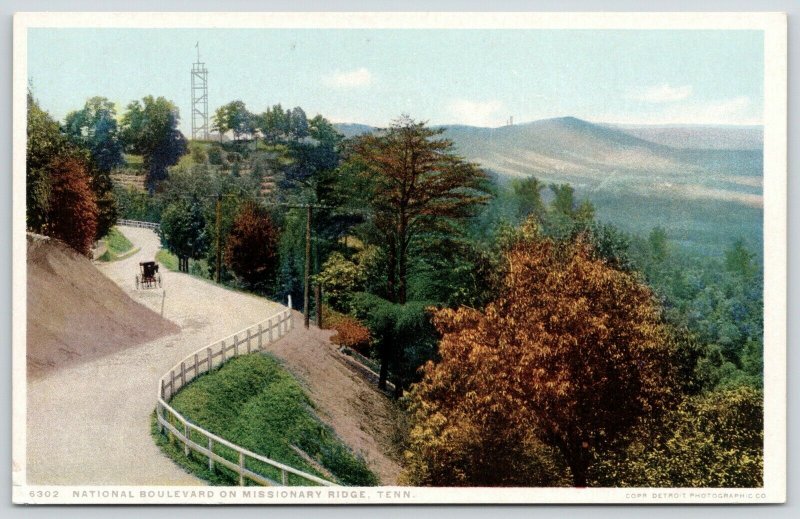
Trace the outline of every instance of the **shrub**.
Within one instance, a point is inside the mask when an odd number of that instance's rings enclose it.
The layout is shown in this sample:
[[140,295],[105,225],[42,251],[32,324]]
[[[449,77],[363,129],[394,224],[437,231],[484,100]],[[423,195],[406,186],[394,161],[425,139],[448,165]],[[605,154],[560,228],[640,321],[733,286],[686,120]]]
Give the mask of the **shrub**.
[[208,162],[208,156],[203,145],[199,143],[192,142],[190,145],[190,150],[192,161],[196,164],[204,164]]
[[333,323],[332,328],[338,332],[331,340],[335,344],[353,349],[364,355],[367,355],[371,340],[369,329],[354,318],[349,316],[344,316]]
[[321,284],[327,303],[340,311],[349,311],[350,304],[353,293],[362,291],[366,277],[365,269],[360,265],[347,259],[340,252],[333,252],[322,266],[322,271],[315,278],[317,282]]
[[213,145],[209,147],[207,155],[208,157],[208,162],[213,165],[222,166],[226,163],[222,148],[217,145]]

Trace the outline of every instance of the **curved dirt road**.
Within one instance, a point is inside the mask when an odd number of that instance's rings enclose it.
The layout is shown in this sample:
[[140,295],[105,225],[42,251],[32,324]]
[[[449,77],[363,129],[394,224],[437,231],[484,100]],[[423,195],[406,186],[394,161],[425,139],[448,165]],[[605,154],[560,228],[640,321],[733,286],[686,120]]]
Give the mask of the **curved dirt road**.
[[227,289],[188,275],[170,272],[162,267],[163,289],[135,290],[134,282],[139,261],[152,260],[159,247],[159,238],[151,230],[123,227],[123,233],[141,250],[130,258],[99,266],[102,272],[117,283],[134,299],[160,313],[164,291],[164,317],[179,325],[182,332],[75,365],[65,367],[37,380],[28,380],[27,478],[28,484],[84,485],[200,485],[204,483],[181,469],[161,453],[149,433],[150,414],[154,410],[158,378],[183,357],[209,343],[236,332],[277,312],[280,306],[264,299]]

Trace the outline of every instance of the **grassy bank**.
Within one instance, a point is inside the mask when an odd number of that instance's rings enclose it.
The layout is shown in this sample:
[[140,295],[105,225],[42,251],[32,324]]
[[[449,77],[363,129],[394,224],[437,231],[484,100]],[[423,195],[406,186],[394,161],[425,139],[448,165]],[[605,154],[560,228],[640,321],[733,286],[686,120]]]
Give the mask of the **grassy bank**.
[[160,249],[155,256],[155,260],[161,265],[172,271],[178,271],[178,258],[165,249]]
[[[314,412],[313,404],[297,381],[269,354],[253,354],[234,359],[210,374],[199,377],[172,399],[171,405],[188,419],[206,429],[238,445],[303,471],[346,485],[376,485],[379,481],[368,469],[365,462],[341,442],[331,428],[321,422]],[[154,435],[157,442],[167,454],[192,473],[214,484],[238,485],[238,476],[222,467],[210,472],[205,458],[195,455],[187,460],[180,445],[173,445],[154,428]],[[253,463],[248,467],[280,482],[280,472],[273,468]],[[233,452],[217,446],[215,452],[235,462],[239,460]],[[289,484],[298,485],[309,484],[298,478],[290,475]]]
[[101,240],[105,242],[106,250],[98,259],[101,261],[115,261],[130,256],[139,250],[134,248],[133,244],[115,227]]
[[[165,249],[161,249],[156,253],[155,260],[169,270],[174,271],[178,271],[178,259],[179,258]],[[208,275],[208,262],[204,259],[197,260],[189,259],[189,274],[205,279],[211,279]]]

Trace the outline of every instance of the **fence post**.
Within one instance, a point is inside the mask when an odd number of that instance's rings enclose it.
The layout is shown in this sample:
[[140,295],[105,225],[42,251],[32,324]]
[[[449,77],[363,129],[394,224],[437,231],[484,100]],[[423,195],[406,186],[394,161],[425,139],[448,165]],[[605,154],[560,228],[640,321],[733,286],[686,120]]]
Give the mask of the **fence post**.
[[175,391],[175,373],[173,368],[170,372],[171,374],[171,387],[170,396],[174,395]]
[[221,363],[224,364],[226,359],[226,349],[225,340],[222,340],[221,343],[222,346],[221,351]]
[[238,357],[239,353],[239,349],[238,351],[239,346],[238,333],[236,334],[234,334],[234,357]]
[[261,323],[259,323],[258,328],[258,349],[261,350],[263,345],[263,328]]
[[285,469],[281,469],[281,475],[282,485],[287,486],[288,482],[288,478],[287,473]]
[[268,322],[269,336],[269,342],[272,343],[274,339],[273,338],[273,333],[272,318],[269,318]]
[[243,473],[245,465],[244,460],[244,454],[240,450],[239,455],[239,484],[240,486],[244,486],[244,473]]
[[161,378],[160,381],[160,395],[161,399],[165,399],[165,383],[163,378]]
[[[156,415],[159,433],[163,434],[164,430],[164,427],[161,420],[162,416],[163,410],[160,400],[158,402],[157,400]],[[162,378],[161,383],[161,397],[163,400],[164,388],[164,383]]]
[[184,451],[186,456],[189,457],[190,453],[189,442],[189,427],[187,422],[184,422]]
[[185,362],[181,361],[181,387],[185,386],[186,382],[186,376]]
[[199,357],[198,353],[194,353],[194,377],[192,378],[197,378],[199,374]]
[[251,331],[249,327],[247,331],[246,348],[247,354],[251,354]]
[[208,440],[208,445],[209,457],[208,462],[209,470],[212,471],[214,470],[213,449],[213,441],[211,437],[209,435]]
[[207,360],[208,358],[207,367],[207,372],[210,372],[212,368],[213,356],[212,350],[210,346],[207,349]]

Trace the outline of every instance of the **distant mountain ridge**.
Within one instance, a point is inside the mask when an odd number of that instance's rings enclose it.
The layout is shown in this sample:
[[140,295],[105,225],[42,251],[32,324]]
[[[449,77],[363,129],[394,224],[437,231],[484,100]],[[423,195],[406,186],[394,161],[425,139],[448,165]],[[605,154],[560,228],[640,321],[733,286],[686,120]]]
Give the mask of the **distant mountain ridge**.
[[[546,183],[569,183],[575,188],[577,196],[589,198],[597,209],[598,217],[629,231],[645,233],[657,225],[666,228],[673,238],[697,247],[719,250],[738,237],[744,238],[760,250],[762,232],[761,228],[763,172],[762,131],[761,127],[679,126],[624,126],[594,123],[573,117],[561,117],[494,128],[455,125],[445,126],[444,136],[452,140],[458,153],[494,174],[499,181],[534,176]],[[346,137],[375,131],[374,126],[338,123],[337,127]]]
[[[609,128],[650,143],[677,149],[738,150],[760,150],[763,146],[763,125],[706,125],[684,124],[626,124],[598,122],[594,123],[570,116],[565,116],[494,128],[455,124],[438,125],[451,130],[472,130],[478,132],[490,132],[544,125],[548,120],[552,123],[560,121],[567,125],[576,127],[590,125]],[[336,128],[347,138],[376,130],[374,126],[358,123],[335,123]]]

